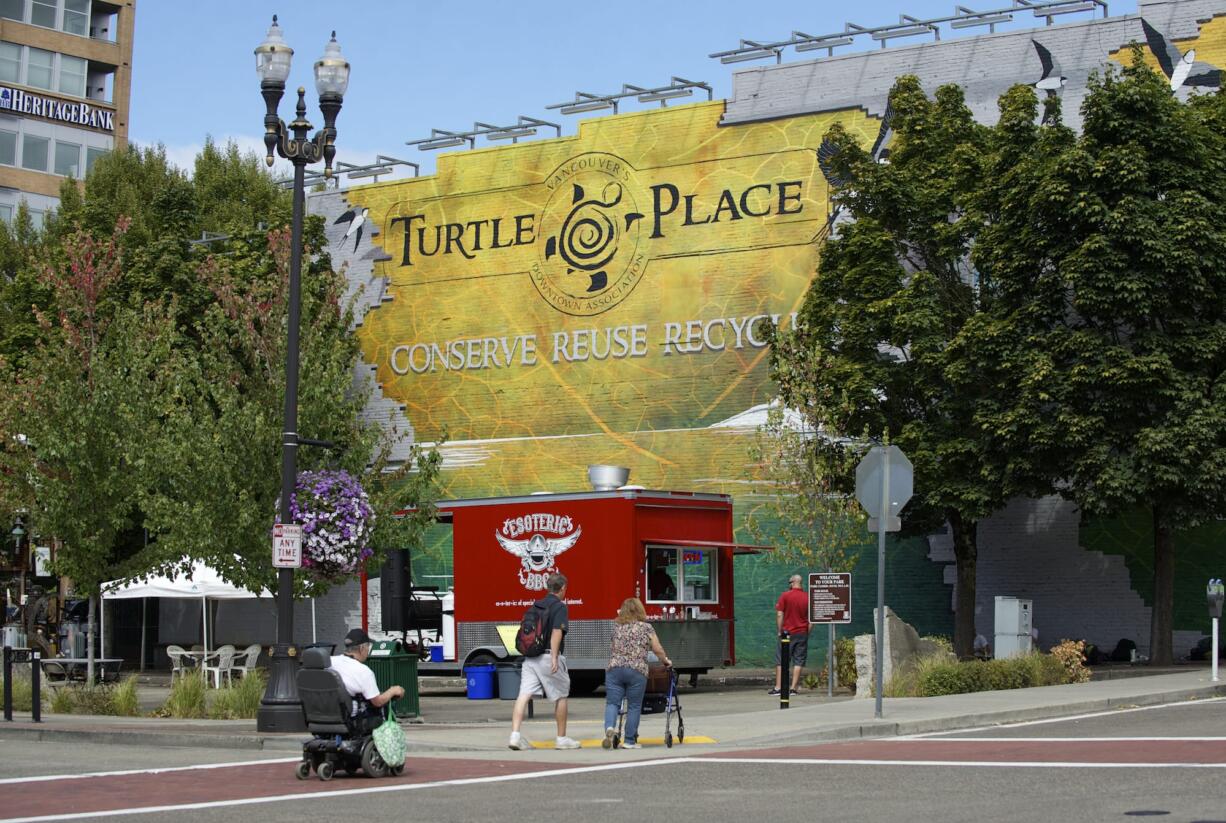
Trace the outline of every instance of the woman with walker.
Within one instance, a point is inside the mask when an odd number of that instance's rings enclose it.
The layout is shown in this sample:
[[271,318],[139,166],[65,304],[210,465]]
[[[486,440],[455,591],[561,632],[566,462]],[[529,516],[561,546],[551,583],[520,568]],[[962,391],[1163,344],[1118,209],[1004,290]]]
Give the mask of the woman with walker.
[[637,740],[643,698],[646,690],[648,675],[648,651],[653,652],[665,666],[671,667],[671,662],[660,644],[653,627],[647,622],[644,606],[638,598],[632,596],[623,602],[616,617],[611,646],[611,656],[606,672],[605,738],[602,745],[606,750],[617,747],[619,734],[616,725],[623,700],[627,703],[623,748],[632,749],[642,748]]

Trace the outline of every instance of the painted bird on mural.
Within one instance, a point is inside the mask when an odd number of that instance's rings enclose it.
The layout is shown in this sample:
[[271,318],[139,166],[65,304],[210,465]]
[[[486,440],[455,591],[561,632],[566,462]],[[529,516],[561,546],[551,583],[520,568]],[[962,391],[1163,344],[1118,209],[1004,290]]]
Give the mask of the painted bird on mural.
[[1164,74],[1170,81],[1171,90],[1176,91],[1184,85],[1194,86],[1217,87],[1221,85],[1221,69],[1211,64],[1195,59],[1196,54],[1195,49],[1190,49],[1185,53],[1143,18],[1141,21],[1148,46],[1159,64]]
[[[1053,101],[1059,96],[1059,92],[1067,82],[1067,77],[1063,75],[1061,65],[1047,48],[1035,40],[1031,41],[1042,66],[1042,76],[1033,84],[1035,88],[1044,91],[1047,99]],[[1043,118],[1044,124],[1052,124],[1055,120],[1055,107],[1045,106]]]
[[339,225],[348,221],[349,225],[338,244],[342,244],[351,236],[355,236],[354,251],[356,251],[362,235],[369,212],[368,208],[355,207],[343,213],[334,221],[334,225]]
[[1040,60],[1043,72],[1041,78],[1033,84],[1038,89],[1046,91],[1050,94],[1057,92],[1066,84],[1068,78],[1063,75],[1061,66],[1048,49],[1037,41],[1031,40],[1032,44]]

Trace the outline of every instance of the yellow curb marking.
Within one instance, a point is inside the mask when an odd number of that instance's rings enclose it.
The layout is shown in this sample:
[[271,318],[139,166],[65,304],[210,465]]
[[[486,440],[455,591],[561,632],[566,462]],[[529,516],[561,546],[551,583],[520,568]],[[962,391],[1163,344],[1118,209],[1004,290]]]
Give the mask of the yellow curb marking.
[[[676,737],[674,735],[674,746],[700,744],[716,744],[717,740],[706,736],[693,736],[687,735],[683,744],[676,741]],[[642,737],[637,741],[644,746],[664,746],[664,737],[653,738]],[[603,738],[596,739],[584,739],[580,741],[581,748],[602,748]],[[543,742],[532,742],[532,748],[549,750],[557,748],[553,743]]]

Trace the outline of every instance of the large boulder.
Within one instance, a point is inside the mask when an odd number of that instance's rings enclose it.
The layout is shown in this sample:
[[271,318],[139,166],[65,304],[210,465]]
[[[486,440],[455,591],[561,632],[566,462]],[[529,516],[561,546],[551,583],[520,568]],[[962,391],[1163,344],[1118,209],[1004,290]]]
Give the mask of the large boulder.
[[[948,655],[949,659],[956,660],[955,656],[933,641],[921,638],[915,629],[896,615],[890,608],[885,608],[885,632],[883,662],[883,683],[889,683],[895,671],[903,670],[914,665],[919,659],[936,655]],[[856,698],[872,698],[875,681],[875,656],[876,650],[874,633],[855,637],[855,651],[857,676],[856,687]],[[877,613],[874,608],[873,620],[876,627]]]

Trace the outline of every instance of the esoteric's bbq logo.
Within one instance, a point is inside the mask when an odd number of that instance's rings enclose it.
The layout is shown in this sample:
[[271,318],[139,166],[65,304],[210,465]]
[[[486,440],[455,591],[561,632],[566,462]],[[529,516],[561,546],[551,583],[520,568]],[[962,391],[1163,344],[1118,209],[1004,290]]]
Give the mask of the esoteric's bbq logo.
[[608,153],[594,152],[575,156],[551,172],[544,185],[551,191],[539,221],[540,257],[530,270],[533,284],[548,303],[566,314],[586,316],[602,313],[624,300],[641,280],[645,267],[645,255],[639,252],[640,227],[644,216],[633,196],[636,185],[634,170],[625,160]]
[[518,576],[522,585],[532,591],[541,591],[546,588],[548,577],[557,571],[556,560],[558,556],[574,546],[581,536],[582,528],[575,525],[571,517],[546,513],[533,513],[505,520],[500,530],[495,531],[496,539],[504,550],[520,558],[521,566]]

